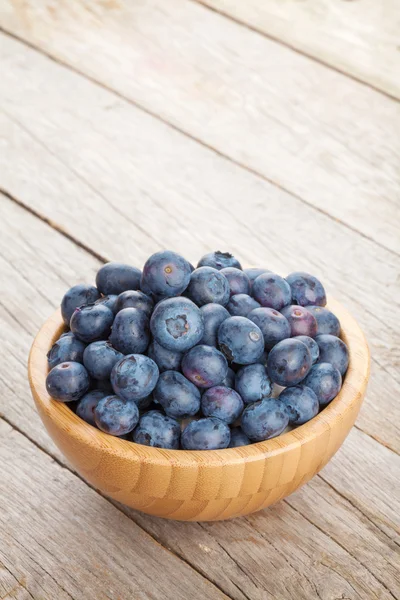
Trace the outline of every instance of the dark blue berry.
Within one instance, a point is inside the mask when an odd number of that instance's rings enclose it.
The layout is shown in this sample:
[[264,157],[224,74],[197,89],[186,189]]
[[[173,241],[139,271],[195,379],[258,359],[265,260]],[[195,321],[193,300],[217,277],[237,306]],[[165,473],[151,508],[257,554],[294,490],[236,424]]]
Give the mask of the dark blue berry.
[[321,306],[314,306],[310,305],[306,307],[313,315],[315,317],[317,324],[317,335],[322,334],[330,334],[338,337],[340,334],[341,328],[339,319],[332,312],[326,308]]
[[347,370],[349,362],[349,353],[346,344],[338,337],[328,334],[322,334],[315,337],[319,347],[319,362],[329,363],[339,370],[340,374],[343,376]]
[[269,398],[251,404],[246,407],[242,415],[241,422],[241,426],[244,433],[253,441],[263,441],[275,437],[284,431],[288,424],[289,418],[284,405],[280,400]]
[[243,431],[240,427],[233,427],[235,428],[231,428],[231,437],[229,445],[229,448],[234,448],[248,445],[252,442],[250,440]]
[[153,310],[154,304],[153,300],[147,295],[140,291],[136,290],[130,290],[123,292],[117,297],[116,306],[116,313],[126,308],[135,308],[144,312],[145,312],[149,319]]
[[227,374],[223,380],[222,381],[220,385],[234,389],[235,385],[235,373],[232,369],[228,367]]
[[238,364],[250,364],[257,361],[264,351],[264,341],[262,333],[258,326],[248,319],[244,317],[230,317],[223,322],[220,327],[218,333],[218,342],[221,350],[230,362],[234,362]]
[[89,374],[93,378],[99,380],[105,380],[109,378],[112,370],[116,362],[122,358],[123,354],[115,349],[109,341],[97,341],[88,345],[85,350],[83,356],[83,363]]
[[151,332],[154,338],[159,344],[168,349],[180,352],[184,352],[199,343],[204,333],[204,323],[202,314],[199,308],[190,300],[186,298],[181,297],[167,299],[162,301],[157,304],[153,312],[150,323]]
[[110,341],[115,348],[124,354],[140,354],[146,351],[150,341],[149,321],[146,313],[135,308],[125,308],[118,312],[115,317],[110,337]]
[[260,329],[263,335],[266,350],[270,350],[279,342],[291,336],[291,332],[289,323],[285,317],[275,309],[264,307],[253,309],[248,315],[248,318],[256,324]]
[[318,399],[319,404],[323,406],[327,404],[336,397],[340,390],[342,385],[342,378],[340,372],[332,365],[329,363],[324,362],[316,364],[312,367],[309,373],[302,383],[313,390]]
[[204,334],[200,342],[202,344],[210,346],[217,346],[218,342],[217,336],[219,327],[224,320],[230,317],[229,311],[220,304],[210,303],[204,305],[200,308],[204,322]]
[[313,315],[305,307],[298,305],[292,305],[281,308],[281,312],[288,321],[291,329],[291,337],[303,335],[310,337],[315,337],[317,333],[317,322]]
[[95,301],[96,306],[98,304],[102,304],[104,305],[111,310],[114,314],[115,315],[117,311],[116,308],[116,303],[118,296],[115,294],[112,294],[104,296]]
[[319,347],[316,341],[312,338],[308,336],[303,335],[299,335],[294,338],[304,343],[308,348],[310,352],[312,360],[313,365],[314,364],[318,361],[319,355]]
[[183,353],[167,349],[162,346],[153,340],[150,345],[148,349],[147,354],[157,365],[160,372],[171,370],[179,371],[180,369]]
[[289,418],[289,423],[293,425],[300,425],[305,423],[318,414],[319,408],[319,404],[318,399],[314,391],[310,388],[304,385],[300,385],[284,389],[279,396],[279,400],[283,402],[286,408]]
[[200,267],[191,273],[190,282],[187,291],[188,297],[199,306],[202,306],[209,303],[213,303],[220,304],[224,306],[228,303],[230,295],[230,290],[228,281],[224,275],[219,271],[211,267]]
[[239,316],[248,317],[249,313],[253,310],[260,307],[260,304],[253,298],[247,294],[236,294],[230,298],[226,308],[232,316]]
[[65,294],[61,303],[61,310],[64,323],[69,326],[72,315],[76,308],[94,303],[100,296],[98,289],[96,287],[89,285],[79,284],[70,288]]
[[113,312],[103,304],[92,304],[76,308],[72,316],[70,323],[71,329],[77,338],[87,343],[108,338],[114,318]]
[[81,363],[73,362],[64,362],[55,366],[48,374],[46,380],[46,388],[49,395],[55,399],[64,402],[69,402],[78,400],[86,393],[89,388],[90,382],[89,376],[85,368]]
[[92,390],[84,395],[79,401],[76,410],[76,414],[82,419],[91,425],[96,426],[94,415],[94,410],[100,400],[109,394],[104,390]]
[[246,404],[262,400],[271,396],[272,386],[265,367],[261,364],[252,364],[241,368],[237,373],[235,380],[235,388]]
[[76,362],[83,363],[83,355],[86,345],[85,343],[76,338],[72,332],[67,335],[63,334],[53,345],[47,355],[48,362],[50,369],[63,362]]
[[242,413],[244,406],[242,399],[238,393],[234,390],[223,386],[215,386],[206,390],[202,396],[201,401],[201,409],[205,417],[215,417],[229,424],[233,423]]
[[176,371],[166,371],[160,374],[153,396],[156,401],[160,404],[168,415],[175,418],[182,418],[195,415],[198,411],[200,407],[200,392],[195,385],[180,373]]
[[99,291],[104,295],[118,295],[124,291],[129,290],[137,290],[140,286],[141,271],[135,267],[117,262],[109,262],[100,268],[96,276],[96,284]]
[[111,373],[111,381],[115,394],[126,400],[135,401],[147,397],[152,392],[156,385],[159,374],[158,368],[154,361],[147,357],[140,354],[131,354],[118,361],[114,366]]
[[182,372],[192,383],[201,388],[208,388],[220,384],[226,376],[228,371],[228,364],[224,355],[213,346],[201,345],[197,345],[188,351],[184,356],[182,362]]
[[304,272],[294,272],[287,276],[286,280],[290,285],[293,304],[297,304],[302,306],[315,305],[324,306],[326,303],[326,294],[323,286],[319,280],[314,276]]
[[190,450],[211,450],[227,448],[230,442],[230,430],[228,425],[219,419],[211,417],[193,421],[187,425],[181,435],[181,442],[183,449]]
[[247,275],[240,269],[233,267],[228,267],[220,270],[220,272],[227,278],[230,290],[230,296],[237,294],[249,294],[250,290],[250,281]]
[[216,251],[203,256],[198,263],[197,267],[209,266],[218,270],[229,267],[233,267],[238,269],[242,269],[240,262],[231,254],[227,252]]
[[177,253],[170,251],[162,251],[154,254],[147,260],[143,268],[143,272],[141,282],[141,290],[150,290],[153,295],[159,298],[178,296],[186,289],[189,283],[191,271],[189,262]]
[[180,431],[180,426],[178,421],[155,410],[148,412],[141,417],[137,426],[133,433],[132,439],[136,443],[149,446],[161,448],[175,449],[179,449]]
[[139,410],[134,401],[125,400],[115,395],[106,396],[100,400],[94,410],[94,416],[97,427],[107,433],[117,436],[122,436],[132,431],[135,427],[139,419]]
[[250,290],[252,290],[253,283],[256,278],[260,275],[264,273],[270,273],[271,271],[267,269],[261,268],[257,268],[251,267],[253,268],[248,268],[244,269],[244,271],[248,277],[250,281]]
[[296,339],[291,338],[283,340],[274,346],[268,355],[267,368],[270,379],[275,383],[282,386],[292,386],[296,385],[306,377],[312,365],[312,360],[310,351],[304,343]]
[[280,310],[285,306],[291,303],[291,290],[287,281],[278,275],[266,272],[260,275],[253,281],[252,293],[253,297],[264,307],[272,308],[276,310]]

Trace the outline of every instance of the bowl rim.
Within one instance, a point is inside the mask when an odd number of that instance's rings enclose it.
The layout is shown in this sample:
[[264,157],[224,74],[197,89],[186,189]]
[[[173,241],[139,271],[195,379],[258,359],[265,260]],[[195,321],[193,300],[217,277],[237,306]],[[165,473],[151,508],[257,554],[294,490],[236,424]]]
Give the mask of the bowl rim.
[[342,329],[340,336],[349,348],[349,366],[340,391],[336,398],[315,417],[308,422],[274,438],[242,447],[202,451],[161,449],[137,444],[105,433],[82,420],[64,403],[52,399],[47,392],[45,382],[48,371],[47,352],[65,329],[60,308],[44,323],[33,342],[28,361],[28,374],[32,393],[41,417],[43,413],[59,427],[67,431],[69,436],[77,442],[106,453],[121,456],[127,459],[153,464],[172,464],[182,466],[190,466],[202,464],[218,466],[258,460],[265,459],[301,446],[307,442],[331,431],[332,423],[336,421],[340,422],[347,411],[358,407],[364,395],[370,373],[370,353],[364,334],[355,320],[345,308],[335,298],[330,298],[327,306],[340,320]]

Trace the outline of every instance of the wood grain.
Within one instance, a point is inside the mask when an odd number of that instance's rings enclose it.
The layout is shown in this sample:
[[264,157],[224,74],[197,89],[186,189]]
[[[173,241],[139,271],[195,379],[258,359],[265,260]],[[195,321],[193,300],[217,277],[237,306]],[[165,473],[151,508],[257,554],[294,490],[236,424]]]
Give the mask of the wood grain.
[[[360,416],[359,425],[375,438],[400,452],[400,440],[394,415],[399,413],[397,398],[400,358],[397,310],[399,258],[314,210],[291,196],[235,166],[82,78],[18,43],[3,37],[4,44],[2,73],[4,84],[0,89],[0,99],[8,114],[0,117],[0,131],[5,141],[0,148],[0,186],[63,228],[70,235],[103,256],[141,264],[149,254],[162,247],[171,247],[185,254],[194,262],[211,248],[229,248],[248,264],[264,264],[281,273],[301,268],[319,274],[330,292],[343,301],[365,329],[374,360],[372,383],[365,407]],[[381,222],[371,217],[371,222],[378,228]],[[371,294],[371,280],[374,284],[373,304]]]
[[0,419],[0,458],[2,466],[2,475],[0,479],[0,525],[2,536],[0,559],[5,568],[34,599],[55,598],[62,600],[97,600],[133,597],[142,600],[170,598],[185,600],[189,597],[207,600],[211,597],[221,600],[228,597],[172,554],[157,544],[125,515],[88,487],[67,469],[63,468]]
[[254,0],[239,2],[232,0],[195,0],[251,27],[255,30],[296,50],[399,99],[400,95],[400,58],[398,41],[398,34],[400,26],[400,4],[395,0],[364,0],[360,2],[334,2],[330,0],[312,0],[307,2],[272,0],[265,2]]
[[191,136],[312,205],[392,250],[399,252],[399,243],[395,219],[399,173],[398,169],[400,106],[389,98],[243,27],[193,2],[153,0],[132,3],[63,1],[55,5],[48,0],[28,0],[16,3],[4,0],[0,12],[0,26],[97,81]]
[[[0,250],[12,256],[13,266],[3,279],[8,285],[3,291],[3,301],[12,308],[21,324],[2,313],[1,329],[13,354],[3,353],[1,360],[14,375],[15,384],[9,391],[0,380],[1,399],[7,400],[1,409],[28,435],[39,441],[49,452],[54,452],[54,446],[40,427],[38,418],[27,399],[30,395],[27,388],[25,360],[31,339],[44,318],[45,307],[39,293],[45,291],[52,305],[56,306],[66,286],[81,278],[80,274],[95,268],[95,261],[90,256],[87,264],[85,254],[68,240],[3,197],[0,211],[4,218],[0,222]],[[395,565],[396,552],[389,546],[396,537],[400,507],[394,497],[391,512],[385,518],[386,504],[376,507],[376,496],[390,497],[400,474],[399,458],[366,436],[366,441],[359,452],[360,440],[354,429],[339,453],[322,473],[329,483],[321,483],[332,493],[336,507],[343,506],[343,516],[338,520],[336,535],[340,544],[343,537],[344,552],[339,551],[337,542],[331,547],[330,533],[318,533],[318,528],[307,526],[310,510],[303,511],[307,544],[311,547],[315,536],[320,536],[321,542],[336,558],[339,571],[335,585],[343,590],[349,598],[365,597],[363,580],[371,582],[375,595],[385,597],[386,592],[379,579],[387,580],[391,590],[397,592],[379,561],[373,561],[361,570],[360,584],[358,562],[363,563],[367,549],[391,556]],[[235,528],[229,537],[225,532],[225,527],[207,529],[208,525],[180,524],[157,520],[131,511],[130,516],[144,528],[223,589],[232,599],[242,600],[247,598],[264,600],[264,589],[268,588],[271,580],[280,582],[284,561],[277,561],[276,554],[267,540],[257,533],[257,522],[253,522],[253,530],[251,534],[257,541],[248,543],[244,552],[239,541],[249,536],[248,528],[242,519],[235,520]],[[313,555],[296,565],[299,594],[296,598],[307,598],[329,597],[329,588],[324,585],[327,568],[319,563]],[[360,477],[356,477],[351,497],[356,497],[359,507],[353,506],[345,499],[347,484],[355,462]],[[286,536],[290,539],[293,520],[299,519],[290,512],[285,510]],[[343,522],[354,528],[353,537],[342,535]],[[354,456],[347,461],[348,468],[342,472],[342,465],[350,445]],[[317,526],[322,529],[330,517],[321,512]],[[279,547],[280,534],[278,528],[271,541]],[[384,464],[392,465],[385,478],[381,478]],[[377,525],[384,522],[390,537],[381,532]],[[338,466],[331,483],[330,472],[337,461]],[[28,331],[27,339],[21,333],[25,320]],[[14,299],[17,289],[21,300],[18,304]],[[343,497],[332,489],[331,485],[337,486]],[[6,329],[3,319],[10,320],[10,326]],[[312,583],[306,581],[312,568]],[[357,537],[368,542],[355,544]],[[302,497],[307,486],[296,496]],[[56,456],[63,461],[62,455],[57,451]],[[348,581],[358,589],[353,591]],[[315,511],[320,502],[315,500]],[[374,576],[368,575],[367,566]],[[370,459],[379,456],[379,461]],[[4,263],[0,263],[3,274]]]

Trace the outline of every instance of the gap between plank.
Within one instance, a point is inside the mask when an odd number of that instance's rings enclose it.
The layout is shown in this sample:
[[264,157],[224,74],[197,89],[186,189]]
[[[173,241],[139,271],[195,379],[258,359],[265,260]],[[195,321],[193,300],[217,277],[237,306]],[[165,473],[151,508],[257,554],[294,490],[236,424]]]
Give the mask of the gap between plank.
[[365,81],[353,74],[341,69],[333,64],[331,64],[304,50],[298,48],[289,42],[283,40],[278,37],[264,31],[251,24],[241,20],[239,18],[229,14],[221,9],[211,6],[202,0],[188,0],[195,4],[199,5],[209,10],[231,21],[244,28],[249,30],[278,44],[293,51],[298,54],[304,56],[313,61],[352,80],[361,85],[369,88],[385,96],[394,101],[399,102],[400,98],[381,88],[376,86],[369,82]]
[[[227,155],[221,150],[196,137],[192,134],[179,126],[169,121],[160,115],[133,99],[128,97],[92,76],[79,70],[74,66],[61,60],[57,57],[50,54],[46,51],[34,45],[34,43],[26,40],[0,26],[0,33],[12,38],[63,67],[84,78],[90,81],[97,86],[108,91],[125,102],[134,106],[139,110],[158,120],[173,130],[185,136],[205,148],[242,169],[250,173],[257,178],[267,182],[277,188],[333,221],[350,230],[380,247],[395,256],[400,256],[400,253],[387,247],[379,241],[374,239],[337,217],[316,206],[294,192],[289,190],[279,183],[259,172],[255,169],[236,159]],[[71,239],[80,246],[87,250],[94,256],[99,256],[82,244],[70,236]],[[28,208],[26,209],[36,215],[37,213]],[[198,4],[197,0],[191,0]],[[57,229],[62,232],[61,228]]]

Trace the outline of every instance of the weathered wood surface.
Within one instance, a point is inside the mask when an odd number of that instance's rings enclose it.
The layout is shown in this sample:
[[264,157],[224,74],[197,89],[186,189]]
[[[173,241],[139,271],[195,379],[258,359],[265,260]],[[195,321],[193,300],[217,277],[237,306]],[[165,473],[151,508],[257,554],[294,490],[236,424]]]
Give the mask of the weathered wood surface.
[[60,226],[81,243],[107,258],[128,260],[139,264],[158,247],[173,247],[195,261],[210,248],[222,246],[236,252],[247,264],[264,264],[281,273],[302,269],[320,273],[331,292],[351,310],[364,328],[371,347],[374,373],[365,405],[357,424],[370,435],[399,452],[400,442],[396,420],[391,416],[399,411],[397,396],[400,351],[398,345],[399,325],[395,310],[400,262],[398,256],[336,222],[281,190],[234,165],[106,91],[15,41],[2,36],[2,85],[0,89],[0,100],[5,112],[0,118],[0,131],[4,141],[0,149],[0,187]]
[[54,4],[48,0],[3,1],[0,8],[0,26],[87,75],[205,144],[315,207],[375,240],[385,247],[398,252],[399,244],[396,222],[400,213],[397,203],[400,174],[398,170],[400,106],[390,98],[246,28],[194,2],[151,0],[144,2],[110,2],[70,0]]
[[[119,507],[146,531],[212,581],[230,597],[241,600],[247,598],[262,600],[266,591],[281,598],[333,598],[345,593],[350,598],[364,598],[370,589],[373,597],[391,598],[400,589],[396,565],[397,533],[400,525],[398,500],[392,497],[400,472],[400,461],[397,456],[364,434],[353,430],[338,455],[312,484],[317,493],[311,493],[307,486],[288,500],[266,512],[248,518],[220,524],[186,524],[162,521]],[[9,422],[64,464],[64,460],[44,431],[31,401],[26,378],[26,358],[31,340],[40,325],[57,304],[66,287],[76,281],[82,281],[82,273],[87,273],[90,280],[99,264],[97,260],[50,227],[5,197],[1,196],[0,211],[3,217],[0,223],[0,272],[7,285],[3,291],[2,301],[11,311],[0,315],[1,330],[6,341],[0,359],[7,367],[4,371],[13,373],[14,385],[9,389],[4,373],[0,382],[1,411]],[[388,463],[392,468],[381,475]],[[331,502],[335,509],[327,510]],[[319,510],[324,498],[324,509]],[[280,547],[285,539],[285,549]]]
[[353,2],[336,2],[332,0],[312,0],[305,2],[294,0],[269,0],[265,2],[258,0],[248,0],[241,2],[234,0],[196,0],[219,12],[253,28],[257,31],[319,61],[372,86],[399,99],[400,95],[400,56],[399,52],[400,6],[397,0],[365,0]]

